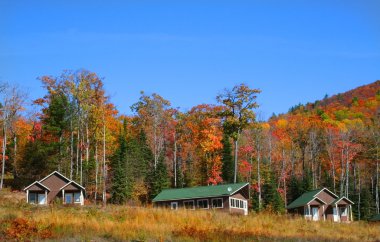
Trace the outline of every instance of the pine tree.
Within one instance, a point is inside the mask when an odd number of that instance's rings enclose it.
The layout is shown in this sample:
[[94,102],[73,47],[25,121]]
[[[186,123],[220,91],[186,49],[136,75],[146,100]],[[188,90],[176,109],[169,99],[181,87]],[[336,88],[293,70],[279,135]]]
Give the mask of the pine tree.
[[301,194],[313,190],[312,180],[312,176],[311,171],[307,170],[305,173],[305,175],[302,181],[302,192]]
[[367,220],[372,217],[375,213],[375,203],[372,195],[371,194],[370,189],[366,186],[365,185],[362,189],[361,193],[360,206],[360,220]]
[[302,185],[299,181],[295,175],[291,176],[289,184],[287,197],[289,202],[292,202],[300,196],[302,195],[303,191]]
[[222,177],[225,183],[232,183],[234,178],[234,163],[232,153],[232,147],[229,138],[229,137],[224,131],[222,142],[223,146],[222,155],[222,165],[223,163],[222,170]]
[[285,211],[284,204],[284,203],[280,194],[277,189],[277,185],[275,177],[273,172],[269,170],[269,174],[267,174],[267,178],[265,183],[263,186],[263,200],[264,206],[266,209],[270,209],[275,212],[279,213],[283,213]]
[[152,199],[160,193],[164,188],[168,188],[169,184],[167,169],[167,168],[164,162],[164,156],[160,155],[156,168],[152,167],[150,174],[147,178],[148,179],[149,189],[150,198]]
[[113,174],[112,178],[111,197],[111,202],[117,204],[121,204],[125,203],[127,199],[130,195],[130,190],[128,186],[127,174],[126,169],[126,156],[127,152],[126,135],[126,120],[123,124],[123,129],[120,133],[118,141],[119,142],[119,146],[114,155],[112,165]]

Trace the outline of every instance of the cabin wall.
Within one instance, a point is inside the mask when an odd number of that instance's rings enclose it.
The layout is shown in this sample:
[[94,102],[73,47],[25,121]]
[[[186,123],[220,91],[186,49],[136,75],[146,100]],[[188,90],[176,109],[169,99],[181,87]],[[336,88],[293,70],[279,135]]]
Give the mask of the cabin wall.
[[[212,209],[218,211],[228,212],[238,214],[244,214],[244,209],[232,208],[230,207],[229,200],[230,196],[229,198],[228,196],[223,196],[225,197],[205,198],[191,199],[177,200],[173,200],[161,202],[156,202],[155,205],[157,207],[164,207],[170,209],[171,207],[171,203],[173,202],[177,202],[178,204],[178,209],[184,209],[184,202],[187,201],[194,201],[195,207],[195,209],[203,209],[198,207],[198,201],[201,200],[208,200],[209,205],[208,209]],[[213,208],[212,205],[212,200],[218,198],[222,198],[223,200],[223,208]],[[232,196],[231,197],[232,198],[234,198],[242,200],[247,201],[243,195],[239,193]],[[248,206],[248,201],[247,204]]]
[[320,192],[320,193],[316,196],[327,204],[331,204],[336,198],[324,190]]
[[57,197],[62,197],[62,195],[60,191],[61,188],[69,182],[55,174],[54,174],[49,177],[41,182],[44,185],[50,189],[50,191],[48,195],[48,203],[49,203]]
[[[204,209],[202,208],[198,208],[198,201],[203,200],[207,200],[208,202],[208,209],[223,210],[229,210],[229,201],[228,197],[217,197],[213,198],[204,198],[190,199],[176,200],[172,200],[160,202],[156,202],[155,205],[155,206],[160,207],[171,208],[171,203],[173,202],[177,202],[178,204],[178,208],[180,209],[184,209],[184,202],[189,201],[194,201],[194,209]],[[223,200],[222,205],[223,203],[223,208],[212,208],[212,200],[217,198],[222,198]]]

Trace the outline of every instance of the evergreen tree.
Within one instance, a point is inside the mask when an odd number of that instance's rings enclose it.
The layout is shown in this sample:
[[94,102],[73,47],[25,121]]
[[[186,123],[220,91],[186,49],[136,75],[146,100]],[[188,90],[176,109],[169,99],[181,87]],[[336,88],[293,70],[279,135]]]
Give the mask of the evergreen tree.
[[372,217],[375,213],[375,203],[372,195],[371,194],[370,190],[367,186],[363,186],[362,191],[361,189],[360,208],[360,220],[367,220]]
[[311,171],[307,170],[305,173],[305,175],[302,181],[302,191],[301,195],[306,192],[313,190],[312,180],[312,176]]
[[114,155],[112,165],[113,176],[112,177],[111,198],[110,202],[117,204],[123,204],[130,195],[130,190],[128,186],[127,174],[126,169],[126,156],[127,152],[126,135],[126,122],[124,119],[123,129],[120,133],[118,140],[119,146]]
[[225,183],[232,183],[234,178],[234,163],[232,153],[232,147],[229,138],[229,136],[224,132],[222,140],[223,147],[222,154],[222,165],[223,163],[222,170],[222,177]]
[[273,172],[269,170],[269,173],[265,183],[263,186],[263,199],[264,207],[268,209],[272,209],[272,211],[280,213],[281,213],[285,212],[284,203],[280,194],[277,189],[277,185],[275,177]]
[[49,105],[47,108],[43,109],[42,125],[44,136],[46,137],[50,137],[53,139],[47,140],[45,145],[50,147],[50,151],[49,153],[48,162],[57,165],[60,172],[64,171],[63,162],[64,158],[65,146],[64,132],[68,129],[68,113],[69,103],[67,97],[62,93],[57,93],[51,95]]
[[169,184],[168,175],[166,166],[164,162],[164,156],[162,155],[161,154],[155,170],[153,166],[150,173],[150,174],[147,178],[149,186],[149,190],[150,198],[152,199],[160,193],[164,188],[168,188]]
[[287,193],[288,201],[288,205],[296,199],[303,194],[303,190],[301,182],[297,179],[297,177],[293,175],[294,176],[291,176],[288,188],[288,195]]
[[329,189],[329,190],[334,192],[333,182],[333,178],[332,177],[326,169],[322,174],[321,185],[321,187],[324,187]]

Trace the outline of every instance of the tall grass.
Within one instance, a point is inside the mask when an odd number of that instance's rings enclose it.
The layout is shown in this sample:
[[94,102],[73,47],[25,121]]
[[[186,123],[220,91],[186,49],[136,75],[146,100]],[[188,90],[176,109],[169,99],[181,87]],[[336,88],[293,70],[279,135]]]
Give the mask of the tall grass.
[[[252,213],[247,216],[238,216],[215,211],[196,211],[182,210],[174,211],[163,209],[119,206],[95,207],[66,207],[58,206],[38,207],[25,205],[23,201],[15,203],[8,199],[3,200],[0,193],[0,240],[14,239],[21,240],[49,239],[58,240],[104,240],[127,241],[131,240],[150,241],[251,241],[259,240],[266,241],[380,241],[380,225],[363,222],[355,222],[348,224],[341,224],[329,222],[314,222],[306,221],[300,218],[290,218],[286,216],[267,213],[256,214]],[[17,229],[21,231],[18,235]]]

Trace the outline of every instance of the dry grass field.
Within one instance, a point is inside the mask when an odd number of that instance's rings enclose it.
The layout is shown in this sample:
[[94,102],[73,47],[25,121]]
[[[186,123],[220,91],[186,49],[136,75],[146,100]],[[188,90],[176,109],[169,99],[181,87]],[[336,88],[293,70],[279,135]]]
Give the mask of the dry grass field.
[[105,208],[89,207],[72,207],[54,206],[40,207],[27,205],[20,194],[7,191],[0,191],[0,241],[16,240],[27,241],[43,240],[54,241],[380,241],[380,224],[370,224],[366,222],[356,222],[348,224],[342,224],[327,222],[309,222],[299,218],[291,218],[286,216],[267,213],[256,214],[252,213],[248,216],[238,216],[212,211],[173,211],[161,209],[109,205]]

